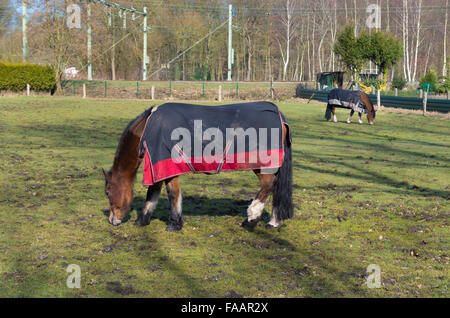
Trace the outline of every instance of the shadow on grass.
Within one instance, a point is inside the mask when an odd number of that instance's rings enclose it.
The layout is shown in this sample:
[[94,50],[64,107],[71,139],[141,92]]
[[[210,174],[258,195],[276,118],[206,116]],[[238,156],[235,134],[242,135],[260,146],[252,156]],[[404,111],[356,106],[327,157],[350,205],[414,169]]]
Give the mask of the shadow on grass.
[[[223,216],[227,215],[236,216],[245,216],[248,205],[251,203],[251,200],[237,200],[230,198],[208,198],[204,196],[183,196],[183,215],[194,216]],[[168,200],[161,197],[157,207],[153,214],[152,219],[157,219],[167,223],[169,218],[170,210],[170,206]],[[136,211],[136,216],[141,213],[145,205],[145,197],[138,196],[134,198],[131,210],[128,214],[134,214]]]
[[[189,292],[189,297],[226,297],[236,289],[242,297],[256,297],[250,288],[255,288],[261,291],[266,295],[276,295],[276,290],[286,294],[293,289],[299,289],[298,296],[309,297],[321,297],[342,296],[355,293],[362,297],[367,296],[368,292],[361,287],[365,273],[365,268],[356,261],[344,256],[338,263],[346,265],[338,266],[330,264],[327,249],[317,248],[312,252],[303,245],[295,245],[283,236],[283,232],[293,225],[289,224],[280,231],[263,229],[260,225],[248,234],[249,238],[233,240],[231,238],[237,235],[235,231],[224,231],[221,236],[228,235],[233,243],[225,243],[218,248],[218,252],[232,253],[233,257],[224,259],[221,264],[232,269],[225,272],[219,267],[208,267],[207,262],[203,257],[197,261],[204,263],[205,268],[200,268],[194,273],[188,273],[177,259],[170,256],[169,252],[158,247],[168,243],[155,241],[156,249],[164,258],[164,268],[173,279],[174,285],[183,285]],[[220,280],[229,280],[232,287],[226,288],[219,291],[214,288],[214,281],[217,276],[221,277]],[[183,233],[169,233],[166,240],[178,240]],[[249,279],[249,272],[261,271],[257,280]],[[309,266],[297,261],[299,257],[313,264]],[[361,283],[355,284],[349,283],[350,278],[355,278]],[[142,264],[148,264],[148,260],[141,256]],[[316,275],[316,271],[322,272],[322,276]]]
[[[397,188],[396,190],[392,190],[393,193],[404,195],[424,196],[425,194],[439,196],[447,200],[450,196],[450,191],[440,190],[424,187],[419,187],[415,185],[411,185],[407,182],[403,181],[398,181],[382,174],[378,172],[370,171],[369,169],[349,164],[340,160],[334,160],[327,158],[323,161],[340,166],[346,167],[350,169],[359,171],[363,175],[359,175],[347,172],[343,173],[334,170],[326,169],[294,163],[294,167],[302,169],[311,170],[319,173],[332,174],[340,177],[351,178],[373,183],[377,183],[379,184]],[[320,160],[320,157],[296,152],[300,155],[312,160]]]
[[[178,261],[162,248],[168,242],[159,242],[152,236],[153,246],[161,257],[164,268],[174,280],[174,284],[183,286],[188,292],[190,297],[227,297],[229,291],[220,291],[221,295],[215,290],[213,280],[208,280],[208,276],[225,275],[222,279],[231,279],[234,283],[234,287],[243,290],[248,290],[248,284],[256,288],[262,288],[265,294],[273,294],[271,283],[286,294],[291,288],[300,288],[303,296],[321,297],[326,296],[340,296],[350,293],[356,293],[360,296],[364,296],[368,293],[358,285],[352,286],[348,284],[349,278],[363,279],[365,269],[357,262],[353,264],[351,259],[342,260],[343,266],[337,267],[328,263],[327,251],[317,248],[312,252],[307,247],[309,243],[298,245],[293,243],[282,234],[286,231],[291,231],[293,225],[289,223],[279,231],[265,229],[261,223],[253,231],[248,231],[236,225],[236,230],[222,230],[221,236],[227,235],[240,237],[239,231],[243,231],[245,239],[229,240],[219,249],[236,255],[223,261],[233,269],[224,274],[220,267],[199,269],[198,274],[190,274],[183,269],[182,260]],[[210,217],[230,215],[239,218],[239,223],[245,219],[247,206],[251,201],[226,198],[209,199],[202,196],[186,196],[183,201],[183,214],[190,216],[201,216]],[[153,218],[167,223],[170,209],[168,200],[161,198]],[[238,279],[247,277],[253,263],[260,265],[252,270],[264,270],[261,274],[261,281],[249,281]],[[137,196],[133,203],[133,210],[128,214],[140,213],[145,203],[145,197]],[[167,233],[168,240],[179,240],[184,235],[180,233]],[[297,261],[298,256],[306,260],[313,260],[312,268]],[[148,266],[148,259],[136,254],[143,266]],[[153,223],[141,229],[144,234]],[[314,273],[317,269],[324,274],[319,277]],[[251,258],[243,262],[240,255]],[[255,295],[245,293],[241,296],[247,297]],[[267,212],[262,223],[268,220]],[[273,270],[266,271],[268,267]]]

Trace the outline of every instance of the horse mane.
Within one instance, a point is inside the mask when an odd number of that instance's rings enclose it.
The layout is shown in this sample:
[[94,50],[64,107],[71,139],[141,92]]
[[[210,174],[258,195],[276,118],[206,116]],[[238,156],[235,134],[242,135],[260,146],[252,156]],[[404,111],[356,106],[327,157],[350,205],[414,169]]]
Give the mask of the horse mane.
[[140,138],[142,132],[145,126],[147,119],[152,111],[153,107],[151,107],[139,115],[129,123],[123,132],[119,140],[115,155],[114,160],[113,168],[117,167],[122,158],[121,158],[123,154],[127,153],[127,151],[122,151],[125,145],[129,143],[129,138]]

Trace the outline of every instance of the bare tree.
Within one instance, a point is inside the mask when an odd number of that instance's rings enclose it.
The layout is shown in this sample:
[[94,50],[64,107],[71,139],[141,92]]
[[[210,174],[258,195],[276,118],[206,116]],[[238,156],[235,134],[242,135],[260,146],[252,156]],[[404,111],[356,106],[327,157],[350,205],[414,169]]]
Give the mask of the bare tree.
[[[290,47],[296,31],[297,15],[294,15],[295,10],[298,8],[298,0],[285,0],[285,6],[282,10],[286,13],[280,17],[280,21],[282,25],[284,30],[277,39],[283,63],[283,80],[286,80],[287,69],[289,64],[290,58]],[[280,38],[282,39],[284,44],[281,43]]]
[[414,81],[416,77],[417,70],[417,66],[418,54],[420,42],[421,20],[422,12],[422,0],[419,0],[417,9],[416,14],[417,25],[416,30],[416,39],[415,50],[414,65],[414,69],[412,77],[412,81]]
[[446,4],[445,9],[446,10],[445,14],[444,33],[444,40],[443,47],[444,45],[443,58],[443,68],[442,75],[445,76],[447,75],[447,41],[448,15],[448,6],[449,2],[450,1],[446,0]]

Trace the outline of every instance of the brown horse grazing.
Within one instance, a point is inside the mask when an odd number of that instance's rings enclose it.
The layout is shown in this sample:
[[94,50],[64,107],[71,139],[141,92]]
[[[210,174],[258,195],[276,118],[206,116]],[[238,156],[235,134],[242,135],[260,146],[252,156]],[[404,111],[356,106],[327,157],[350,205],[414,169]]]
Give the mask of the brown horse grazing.
[[[131,121],[121,136],[116,152],[112,168],[107,172],[102,168],[105,179],[105,192],[109,200],[110,205],[109,222],[114,225],[119,225],[130,208],[133,201],[133,186],[138,168],[143,160],[140,154],[140,141],[149,118],[155,109],[150,108],[135,119]],[[278,170],[274,173],[268,173],[259,169],[253,170],[259,180],[261,188],[247,210],[247,217],[242,226],[253,228],[261,218],[265,203],[269,195],[273,193],[273,204],[272,215],[267,227],[272,228],[278,228],[283,225],[284,220],[293,217],[292,196],[292,166],[290,132],[287,124],[283,124],[282,136],[284,152],[283,162]],[[144,226],[150,223],[152,213],[156,207],[163,183],[165,183],[171,208],[171,212],[166,231],[180,231],[183,225],[182,208],[182,196],[178,175],[160,181],[156,180],[153,185],[148,187],[145,205],[135,222],[136,226]],[[168,106],[170,104],[165,104],[158,107]]]
[[[341,108],[352,109],[347,120],[347,123],[351,124],[351,118],[357,110],[359,117],[359,123],[362,124],[362,114],[363,112],[367,113],[367,117],[369,125],[373,125],[376,114],[375,108],[372,102],[367,94],[363,92],[359,92],[347,91],[340,89],[333,89],[329,94],[327,107],[325,115],[326,120],[330,121],[333,114],[333,121],[338,122],[336,114],[336,108]],[[349,100],[345,101],[346,96]],[[362,103],[362,107],[358,105]]]

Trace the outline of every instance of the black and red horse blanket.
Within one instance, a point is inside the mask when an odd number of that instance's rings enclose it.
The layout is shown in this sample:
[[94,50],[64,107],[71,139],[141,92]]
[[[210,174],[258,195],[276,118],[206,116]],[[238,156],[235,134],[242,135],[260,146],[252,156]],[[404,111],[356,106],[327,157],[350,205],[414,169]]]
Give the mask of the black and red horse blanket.
[[[285,118],[276,105],[269,102],[254,102],[220,106],[207,106],[177,103],[167,103],[153,108],[147,120],[139,145],[139,155],[143,160],[143,184],[149,186],[172,177],[189,173],[217,173],[221,171],[267,169],[277,169],[281,167],[284,157],[283,124],[287,127],[289,140],[290,140],[289,127]],[[261,146],[263,140],[267,141]],[[257,135],[257,141],[253,138]]]
[[352,109],[357,112],[362,113],[367,113],[367,111],[362,100],[361,93],[360,91],[354,91],[339,89],[334,89],[329,92],[328,99],[328,104],[335,106]]

